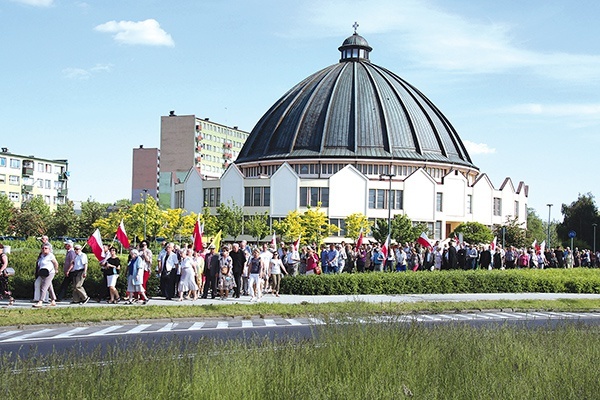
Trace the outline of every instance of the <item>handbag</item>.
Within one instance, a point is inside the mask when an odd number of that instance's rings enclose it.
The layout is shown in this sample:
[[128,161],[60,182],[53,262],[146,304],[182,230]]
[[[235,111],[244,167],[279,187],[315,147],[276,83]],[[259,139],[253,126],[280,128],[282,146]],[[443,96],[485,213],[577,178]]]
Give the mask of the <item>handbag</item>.
[[8,267],[2,272],[7,276],[13,276],[15,275],[15,271],[14,268],[10,267]]
[[43,277],[48,277],[50,273],[50,271],[48,269],[44,268],[40,268],[38,271],[38,276]]

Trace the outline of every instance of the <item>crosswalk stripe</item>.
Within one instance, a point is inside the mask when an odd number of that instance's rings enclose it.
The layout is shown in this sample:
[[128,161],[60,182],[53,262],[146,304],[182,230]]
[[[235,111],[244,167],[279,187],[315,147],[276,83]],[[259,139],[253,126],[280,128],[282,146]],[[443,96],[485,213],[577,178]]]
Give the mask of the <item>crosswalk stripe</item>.
[[499,318],[503,319],[507,319],[509,317],[502,315],[501,315],[494,313],[485,313],[485,315],[490,316],[493,318],[497,319]]
[[458,320],[470,320],[474,319],[474,316],[470,314],[455,314],[454,317]]
[[253,327],[253,324],[251,320],[242,320],[242,328],[248,328]]
[[216,328],[217,329],[227,329],[229,328],[229,324],[228,321],[218,321]]
[[277,326],[274,320],[272,319],[264,319],[265,326],[270,327],[272,327]]
[[52,337],[53,339],[66,338],[71,336],[75,334],[85,330],[89,328],[86,327],[77,327],[79,328],[75,328],[63,333],[56,335]]
[[54,329],[42,329],[42,330],[26,333],[22,335],[18,336],[14,336],[4,340],[4,342],[10,342],[28,339],[33,336],[40,334],[44,334],[56,330]]
[[496,314],[503,315],[504,315],[508,318],[519,319],[527,318],[524,316],[516,313],[512,313],[500,312]]
[[140,333],[141,332],[151,326],[150,324],[141,324],[127,331],[126,334]]
[[110,326],[108,327],[92,333],[88,336],[101,336],[107,334],[116,330],[123,327],[122,325],[117,325],[113,326]]
[[325,323],[324,321],[320,319],[314,318],[310,317],[312,318],[308,318],[308,321],[315,325],[324,325]]
[[10,331],[4,332],[0,334],[0,339],[4,338],[8,336],[22,332],[21,330],[13,330],[15,331]]
[[423,321],[440,321],[443,319],[441,318],[429,315],[423,314],[422,314],[418,316],[417,319]]
[[189,330],[198,330],[202,329],[202,328],[205,324],[205,322],[195,322],[195,323],[191,325],[188,329]]
[[295,319],[285,319],[285,321],[287,321],[290,325],[295,326],[299,326],[303,324]]
[[162,327],[161,328],[157,330],[157,332],[161,332],[170,331],[178,324],[175,323],[168,323]]

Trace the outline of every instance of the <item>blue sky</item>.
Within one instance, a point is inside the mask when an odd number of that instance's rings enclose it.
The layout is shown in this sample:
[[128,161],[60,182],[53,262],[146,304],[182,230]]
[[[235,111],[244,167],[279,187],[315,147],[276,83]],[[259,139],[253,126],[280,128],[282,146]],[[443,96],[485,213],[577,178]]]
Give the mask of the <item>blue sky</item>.
[[552,219],[560,219],[560,204],[573,202],[580,193],[599,193],[598,168],[600,115],[600,2],[591,0],[571,1],[403,0],[294,0],[222,0],[187,1],[129,0],[76,1],[70,0],[0,0],[0,48],[2,71],[0,78],[0,143],[14,153],[70,160],[70,198],[77,201],[90,198],[106,203],[130,197],[132,148],[159,146],[160,116],[174,109],[177,114],[191,114],[250,131],[264,112],[288,89],[314,72],[339,61],[338,45],[353,32],[352,23],[359,21],[358,31],[372,45],[371,62],[391,70],[421,90],[448,117],[466,144],[475,163],[499,187],[506,176],[529,185],[529,204],[546,220],[548,213],[547,203],[553,203]]

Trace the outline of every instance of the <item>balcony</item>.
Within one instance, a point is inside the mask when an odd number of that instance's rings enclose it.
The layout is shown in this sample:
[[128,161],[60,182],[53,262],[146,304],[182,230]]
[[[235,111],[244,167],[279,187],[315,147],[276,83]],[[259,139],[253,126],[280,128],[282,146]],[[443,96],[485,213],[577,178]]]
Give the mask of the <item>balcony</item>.
[[66,189],[58,189],[57,192],[57,196],[62,197],[67,197],[68,195],[68,189],[64,188]]
[[27,193],[31,193],[33,190],[33,185],[22,185],[22,192],[23,194]]
[[22,171],[22,176],[33,176],[34,172],[34,168],[33,167],[23,166]]

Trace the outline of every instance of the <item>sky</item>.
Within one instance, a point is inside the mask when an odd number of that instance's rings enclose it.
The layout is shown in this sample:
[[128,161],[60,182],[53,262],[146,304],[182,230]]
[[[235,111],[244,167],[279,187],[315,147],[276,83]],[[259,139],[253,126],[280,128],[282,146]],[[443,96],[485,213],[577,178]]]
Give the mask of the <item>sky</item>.
[[475,165],[488,175],[497,189],[508,176],[517,187],[521,180],[529,186],[529,205],[546,221],[550,202],[552,220],[562,220],[559,206],[575,201],[580,193],[600,194],[600,180],[596,180],[600,142],[600,2],[596,0],[500,0],[295,0],[171,0],[0,0],[0,144],[16,154],[70,161],[69,197],[75,201],[93,200],[110,203],[131,196],[132,150],[138,146],[159,147],[161,117],[173,110],[180,115],[193,115],[249,131],[277,99],[302,79],[340,60],[338,48],[358,22],[358,31],[373,48],[370,58],[374,64],[385,67],[417,87],[444,113],[462,138]]

